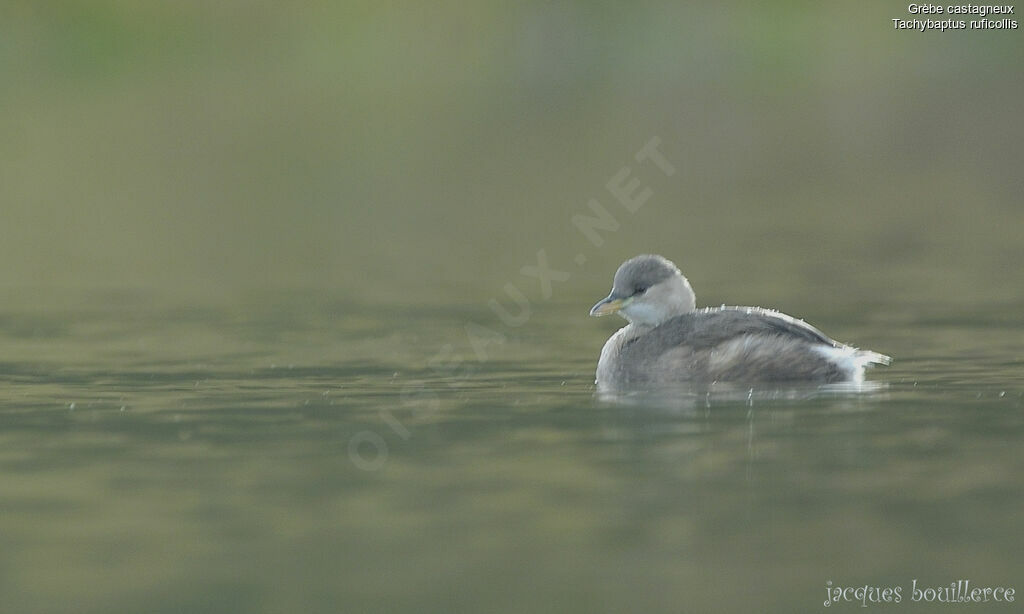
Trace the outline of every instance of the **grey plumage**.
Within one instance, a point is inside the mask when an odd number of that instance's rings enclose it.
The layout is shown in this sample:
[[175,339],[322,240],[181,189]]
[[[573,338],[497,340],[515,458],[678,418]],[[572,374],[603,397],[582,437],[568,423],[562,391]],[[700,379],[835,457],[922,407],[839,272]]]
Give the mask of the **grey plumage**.
[[864,366],[871,364],[889,364],[888,356],[859,350],[833,340],[811,325],[776,311],[753,307],[731,307],[695,309],[693,294],[688,282],[671,262],[659,256],[645,255],[629,260],[620,267],[615,276],[612,293],[592,309],[594,316],[617,312],[632,322],[610,338],[603,348],[597,371],[597,383],[606,386],[628,386],[663,383],[696,382],[813,382],[822,383],[861,380]]
[[612,295],[624,297],[631,295],[639,288],[648,288],[669,278],[680,273],[674,264],[663,257],[655,255],[644,255],[626,261],[616,272],[613,281]]

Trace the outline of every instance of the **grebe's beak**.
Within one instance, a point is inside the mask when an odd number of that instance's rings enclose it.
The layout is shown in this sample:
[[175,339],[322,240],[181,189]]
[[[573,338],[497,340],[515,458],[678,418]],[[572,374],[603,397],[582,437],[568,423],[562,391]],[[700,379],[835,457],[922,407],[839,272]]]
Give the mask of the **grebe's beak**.
[[597,317],[613,314],[618,312],[628,304],[630,298],[618,298],[611,295],[603,299],[593,306],[589,315]]

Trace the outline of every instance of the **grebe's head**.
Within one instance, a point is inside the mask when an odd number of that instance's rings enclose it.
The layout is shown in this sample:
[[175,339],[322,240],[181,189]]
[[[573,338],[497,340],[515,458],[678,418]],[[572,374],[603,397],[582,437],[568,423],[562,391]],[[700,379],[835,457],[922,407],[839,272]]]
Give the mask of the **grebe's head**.
[[617,313],[631,322],[643,326],[655,326],[671,318],[695,310],[695,295],[688,281],[671,261],[659,255],[640,255],[626,261],[616,270],[611,293],[591,308],[590,315],[599,316]]

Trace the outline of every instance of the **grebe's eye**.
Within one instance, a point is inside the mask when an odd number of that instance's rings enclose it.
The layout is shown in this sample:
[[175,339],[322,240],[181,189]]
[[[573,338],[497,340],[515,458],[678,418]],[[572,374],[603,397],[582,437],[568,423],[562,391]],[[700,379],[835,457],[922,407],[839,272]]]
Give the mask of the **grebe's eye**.
[[641,286],[636,288],[634,294],[638,295],[646,292],[648,288],[643,286]]

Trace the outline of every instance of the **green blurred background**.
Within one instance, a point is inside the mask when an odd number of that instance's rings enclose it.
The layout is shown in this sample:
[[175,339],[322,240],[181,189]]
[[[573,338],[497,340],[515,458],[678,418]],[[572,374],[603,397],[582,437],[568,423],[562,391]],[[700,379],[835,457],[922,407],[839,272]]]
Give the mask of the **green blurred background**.
[[676,260],[699,289],[735,286],[729,301],[776,299],[790,289],[856,283],[868,294],[934,293],[935,298],[1018,297],[1024,257],[1021,156],[1024,46],[1021,31],[895,32],[891,18],[907,18],[906,7],[889,2],[823,3],[486,3],[53,1],[7,1],[0,6],[0,286],[13,295],[25,287],[138,287],[201,295],[257,287],[319,287],[373,300],[427,301],[460,291],[468,298],[491,296],[543,247],[556,268],[575,270],[571,256],[590,247],[569,221],[593,197],[616,209],[603,185],[653,135],[680,172],[673,177],[639,174],[656,196],[615,235],[566,286],[592,294],[622,259],[639,252],[658,251]]
[[[1020,586],[1022,393],[1024,52],[1023,31],[896,32],[907,6],[894,2],[430,3],[109,0],[36,2],[0,0],[0,550],[0,608],[19,612],[654,611],[805,611],[822,602],[824,583],[972,582]],[[594,362],[617,320],[585,318],[622,260],[639,252],[662,252],[690,276],[701,304],[761,304],[807,318],[834,337],[895,356],[893,367],[872,373],[880,394],[711,401],[684,397],[676,409],[601,402],[592,392]],[[544,249],[553,268],[572,272],[525,327],[502,326],[487,304],[513,281],[534,301],[541,287],[519,272]],[[622,223],[597,249],[571,224],[595,197]],[[625,165],[654,195],[636,214],[626,214],[604,186]],[[388,465],[376,473],[359,470],[346,447],[357,432],[376,433],[390,447]],[[492,327],[508,341],[463,372],[446,348],[474,363],[466,323]],[[670,178],[632,157],[653,136],[678,172]],[[417,381],[438,403],[428,412],[408,398]]]

